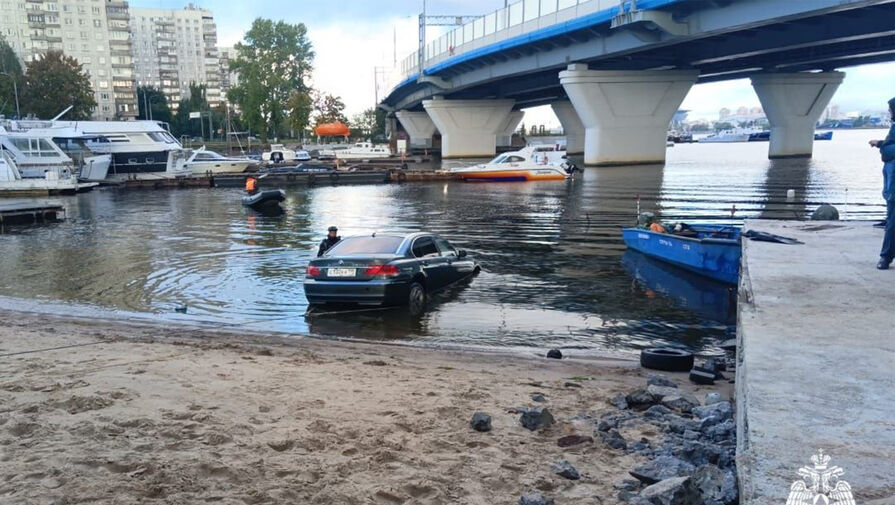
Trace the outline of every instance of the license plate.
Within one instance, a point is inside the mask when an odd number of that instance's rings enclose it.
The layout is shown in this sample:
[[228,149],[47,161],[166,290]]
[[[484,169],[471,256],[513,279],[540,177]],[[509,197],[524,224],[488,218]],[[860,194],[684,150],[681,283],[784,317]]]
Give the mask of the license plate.
[[352,277],[356,276],[356,268],[328,268],[328,277]]

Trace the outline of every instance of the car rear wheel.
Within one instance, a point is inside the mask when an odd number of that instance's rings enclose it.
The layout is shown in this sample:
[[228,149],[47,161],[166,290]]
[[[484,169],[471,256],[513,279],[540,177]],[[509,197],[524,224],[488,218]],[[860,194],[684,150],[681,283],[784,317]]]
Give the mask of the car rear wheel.
[[407,303],[409,314],[414,317],[422,315],[426,311],[427,297],[425,289],[421,283],[414,281],[411,285],[409,289]]

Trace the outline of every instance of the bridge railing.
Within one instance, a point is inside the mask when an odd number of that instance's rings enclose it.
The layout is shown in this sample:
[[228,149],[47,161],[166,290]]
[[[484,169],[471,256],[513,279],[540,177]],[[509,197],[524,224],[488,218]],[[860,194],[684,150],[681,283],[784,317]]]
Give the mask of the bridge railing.
[[[506,7],[487,14],[454,29],[444,34],[428,44],[425,49],[425,68],[429,68],[450,58],[459,55],[524,34],[586,15],[619,7],[621,0],[519,0]],[[414,52],[402,60],[399,65],[398,80],[395,85],[418,73],[419,59],[418,53]]]

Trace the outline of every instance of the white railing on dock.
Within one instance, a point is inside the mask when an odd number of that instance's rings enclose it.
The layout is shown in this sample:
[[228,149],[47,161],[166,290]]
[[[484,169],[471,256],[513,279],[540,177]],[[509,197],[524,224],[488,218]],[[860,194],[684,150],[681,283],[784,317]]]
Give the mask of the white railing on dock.
[[[427,69],[450,58],[521,35],[587,15],[618,7],[623,4],[627,10],[637,4],[629,0],[519,0],[503,8],[499,9],[449,31],[426,45],[424,65]],[[414,52],[399,62],[398,68],[391,86],[393,88],[411,76],[418,74],[419,60],[419,52]]]

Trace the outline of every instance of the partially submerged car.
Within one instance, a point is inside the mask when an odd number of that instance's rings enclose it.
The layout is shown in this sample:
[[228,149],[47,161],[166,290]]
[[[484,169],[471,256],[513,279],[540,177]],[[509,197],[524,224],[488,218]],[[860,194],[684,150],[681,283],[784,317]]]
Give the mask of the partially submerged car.
[[425,311],[429,295],[445,287],[479,272],[480,268],[464,251],[455,248],[445,239],[432,233],[392,234],[375,234],[347,237],[335,245],[321,257],[308,263],[304,286],[305,295],[311,305],[330,303],[347,303],[376,306],[405,305],[410,315],[420,315]]

